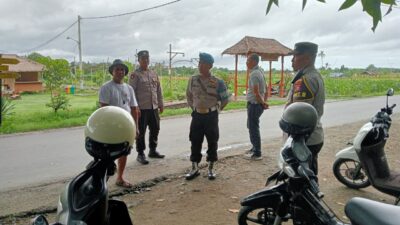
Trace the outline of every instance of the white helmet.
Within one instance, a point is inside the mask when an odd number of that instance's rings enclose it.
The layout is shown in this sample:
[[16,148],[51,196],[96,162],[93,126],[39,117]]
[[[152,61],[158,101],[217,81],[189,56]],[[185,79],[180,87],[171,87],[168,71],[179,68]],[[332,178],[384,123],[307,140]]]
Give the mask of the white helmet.
[[121,108],[113,106],[107,106],[98,109],[90,115],[87,121],[84,133],[85,135],[85,146],[88,153],[92,156],[99,159],[109,159],[113,160],[120,157],[120,156],[129,154],[135,139],[136,131],[136,127],[133,119],[130,113]]

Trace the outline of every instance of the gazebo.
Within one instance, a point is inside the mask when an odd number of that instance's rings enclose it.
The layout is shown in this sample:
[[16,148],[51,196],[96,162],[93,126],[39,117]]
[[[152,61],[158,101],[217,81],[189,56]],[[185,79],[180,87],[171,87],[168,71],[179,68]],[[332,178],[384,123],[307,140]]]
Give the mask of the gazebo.
[[243,87],[246,87],[246,92],[248,87],[248,81],[249,71],[247,71],[246,80],[246,85],[238,85],[238,55],[246,56],[252,53],[256,53],[261,56],[261,61],[269,61],[269,67],[268,92],[268,96],[271,96],[272,85],[272,61],[278,61],[279,57],[281,57],[281,76],[279,84],[279,96],[284,98],[284,79],[283,75],[284,71],[284,56],[288,56],[292,50],[274,39],[261,38],[246,36],[244,38],[234,45],[228,48],[222,52],[222,55],[226,54],[235,55],[235,79],[234,83],[235,85],[234,89],[235,99],[237,96],[237,92],[238,86]]

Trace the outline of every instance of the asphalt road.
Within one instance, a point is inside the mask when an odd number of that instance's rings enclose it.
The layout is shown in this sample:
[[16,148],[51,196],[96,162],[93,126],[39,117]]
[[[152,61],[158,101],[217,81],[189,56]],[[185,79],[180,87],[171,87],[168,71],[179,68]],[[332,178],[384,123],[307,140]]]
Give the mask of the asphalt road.
[[[35,132],[13,135],[0,135],[0,191],[46,182],[50,182],[73,176],[82,171],[86,164],[90,161],[90,157],[84,149],[83,127],[60,129],[41,132]],[[323,127],[336,126],[371,118],[386,102],[385,97],[375,97],[373,98],[327,102],[325,106],[325,113],[322,119]],[[161,129],[159,137],[159,151],[169,157],[175,157],[189,154],[190,148],[188,137],[190,121],[190,116],[175,117],[161,120]],[[248,148],[249,144],[248,131],[246,127],[246,111],[238,111],[234,112],[225,112],[220,115],[220,133],[219,150],[226,150],[237,147]],[[263,141],[282,136],[278,123],[282,114],[283,106],[276,106],[265,111],[261,118],[261,133]],[[136,152],[132,152],[128,159],[129,163],[136,163]],[[390,98],[390,103],[400,104],[400,96],[394,96]],[[393,112],[399,112],[398,107]]]

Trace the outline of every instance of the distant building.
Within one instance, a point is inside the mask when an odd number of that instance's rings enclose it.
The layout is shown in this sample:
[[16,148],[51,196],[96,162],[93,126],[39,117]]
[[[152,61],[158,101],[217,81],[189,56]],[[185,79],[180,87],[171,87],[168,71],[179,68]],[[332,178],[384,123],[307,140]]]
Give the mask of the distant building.
[[19,63],[14,65],[9,65],[9,71],[19,74],[19,78],[15,79],[16,78],[11,78],[3,79],[3,93],[8,94],[27,92],[38,92],[44,90],[42,79],[42,73],[46,67],[41,64],[25,58],[10,54],[3,54],[3,58],[15,58],[19,60]]
[[329,77],[336,78],[340,77],[344,77],[346,75],[344,73],[338,72],[333,72],[329,74]]

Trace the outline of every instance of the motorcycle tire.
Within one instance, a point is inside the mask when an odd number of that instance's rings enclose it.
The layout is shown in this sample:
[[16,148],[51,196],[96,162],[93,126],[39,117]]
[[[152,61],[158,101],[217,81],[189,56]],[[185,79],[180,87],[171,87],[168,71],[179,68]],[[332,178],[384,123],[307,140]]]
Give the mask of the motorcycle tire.
[[271,208],[258,208],[250,206],[242,206],[238,214],[238,225],[249,225],[256,224],[267,225],[271,225],[274,223],[275,217],[274,210]]
[[370,182],[363,168],[361,168],[359,173],[356,178],[353,178],[355,170],[356,171],[356,166],[362,166],[359,164],[361,163],[351,159],[347,159],[339,158],[334,162],[333,167],[333,171],[335,176],[338,181],[350,188],[355,189],[365,188],[369,186],[370,186]]

